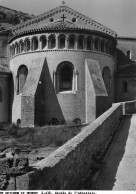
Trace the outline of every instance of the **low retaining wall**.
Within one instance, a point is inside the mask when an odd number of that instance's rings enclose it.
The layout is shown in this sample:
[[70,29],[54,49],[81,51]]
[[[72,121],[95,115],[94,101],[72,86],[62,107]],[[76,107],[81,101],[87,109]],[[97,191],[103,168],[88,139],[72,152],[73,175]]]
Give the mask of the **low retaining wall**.
[[86,127],[83,128],[81,132],[58,149],[52,153],[46,158],[37,163],[32,167],[31,171],[26,174],[16,177],[16,190],[30,190],[63,189],[74,189],[80,182],[88,173],[91,169],[93,162],[92,156],[96,154],[101,151],[110,137],[112,133],[116,130],[118,123],[119,125],[120,116],[122,116],[122,104],[114,104],[112,108],[111,108],[102,115],[92,123]]
[[126,114],[131,114],[136,113],[136,101],[128,101],[126,102],[122,102],[123,108],[123,112],[124,116]]

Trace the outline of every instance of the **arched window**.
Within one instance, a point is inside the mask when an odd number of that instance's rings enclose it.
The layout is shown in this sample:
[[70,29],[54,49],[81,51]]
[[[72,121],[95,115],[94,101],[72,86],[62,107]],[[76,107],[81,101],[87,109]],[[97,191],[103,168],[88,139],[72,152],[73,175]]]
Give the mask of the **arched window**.
[[92,41],[91,37],[87,37],[87,50],[92,50]]
[[103,68],[103,74],[102,72],[103,78],[107,92],[109,95],[111,92],[111,75],[109,67],[107,67],[107,66]]
[[19,52],[19,46],[17,42],[15,45],[15,51],[16,49],[15,53],[18,54]]
[[75,36],[71,35],[70,37],[69,35],[69,43],[68,48],[70,49],[74,49],[75,45]]
[[105,52],[105,41],[103,39],[101,42],[101,52]]
[[123,83],[123,93],[127,93],[128,89],[127,82],[125,80]]
[[37,50],[38,48],[38,38],[36,37],[35,36],[32,40],[32,50]]
[[112,44],[110,44],[109,47],[109,54],[112,55]]
[[12,56],[16,55],[15,54],[15,47],[16,46],[12,45]]
[[40,37],[41,47],[41,49],[44,49],[46,46],[46,37],[44,35]]
[[19,119],[17,119],[17,123],[16,121],[17,127],[21,127],[21,120]]
[[78,39],[78,49],[84,49],[84,37],[83,36],[79,36]]
[[3,96],[2,98],[3,93],[2,92],[2,88],[0,86],[0,102],[4,101],[3,100]]
[[73,73],[74,71],[73,64],[69,62],[63,62],[58,66],[57,73],[58,87],[58,91],[71,91],[73,88],[72,89],[73,85]]
[[81,119],[79,118],[77,118],[73,120],[73,124],[80,125],[81,125]]
[[52,118],[49,123],[51,125],[59,125],[61,123],[59,123],[58,119],[54,118]]
[[64,49],[65,47],[65,39],[66,39],[65,35],[61,35],[58,37],[59,43],[58,48],[60,49]]
[[22,53],[24,50],[24,44],[22,40],[19,42],[19,53]]
[[51,49],[55,48],[56,46],[56,40],[54,35],[50,35],[52,36],[49,36],[48,43],[48,48]]
[[25,85],[26,79],[28,74],[28,70],[26,66],[25,65],[21,65],[18,70],[17,75],[17,94],[18,94],[22,93],[24,85]]
[[98,51],[99,51],[100,46],[100,42],[98,38],[96,38],[95,40],[94,47],[95,45],[95,50]]
[[110,54],[109,53],[109,42],[107,42],[106,47],[106,53]]
[[25,50],[26,52],[30,50],[30,41],[31,40],[27,39],[25,41]]

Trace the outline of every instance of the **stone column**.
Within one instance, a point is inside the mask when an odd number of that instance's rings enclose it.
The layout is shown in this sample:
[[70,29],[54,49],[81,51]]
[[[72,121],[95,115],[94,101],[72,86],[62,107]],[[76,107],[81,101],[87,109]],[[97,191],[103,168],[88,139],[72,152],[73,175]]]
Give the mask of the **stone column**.
[[55,35],[56,41],[56,49],[58,49],[59,40],[58,42],[58,40],[59,34],[57,34]]
[[68,49],[68,36],[66,36],[65,39],[65,49]]
[[49,49],[49,35],[46,36],[46,42],[47,40],[46,45],[45,49]]
[[38,41],[39,45],[38,43],[38,49],[41,50],[42,50],[42,41],[40,41],[40,37],[38,37]]
[[30,40],[30,51],[34,50],[32,48],[32,37]]
[[73,83],[72,90],[75,92],[79,91],[78,90],[78,71],[75,69],[74,68],[73,75]]

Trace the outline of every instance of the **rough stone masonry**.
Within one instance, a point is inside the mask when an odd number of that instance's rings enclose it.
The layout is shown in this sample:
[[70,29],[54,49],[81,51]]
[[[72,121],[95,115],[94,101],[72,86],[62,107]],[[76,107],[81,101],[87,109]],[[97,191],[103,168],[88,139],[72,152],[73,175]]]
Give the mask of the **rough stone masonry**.
[[28,159],[24,157],[20,157],[11,149],[7,149],[10,150],[10,151],[6,153],[4,152],[0,154],[0,190],[4,190],[8,188],[9,189],[16,189],[15,182],[16,176],[24,174],[28,171],[29,163],[28,164]]

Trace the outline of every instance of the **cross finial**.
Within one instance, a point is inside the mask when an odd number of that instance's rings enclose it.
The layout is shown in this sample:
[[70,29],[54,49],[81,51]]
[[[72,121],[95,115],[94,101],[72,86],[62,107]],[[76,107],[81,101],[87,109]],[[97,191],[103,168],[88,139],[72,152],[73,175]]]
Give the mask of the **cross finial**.
[[63,0],[62,3],[64,5],[65,5],[65,1]]
[[66,18],[64,14],[63,14],[62,18],[61,16],[63,22],[64,22]]

